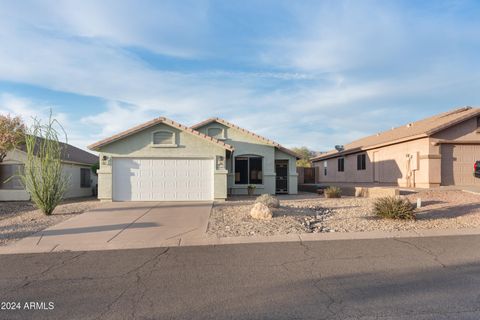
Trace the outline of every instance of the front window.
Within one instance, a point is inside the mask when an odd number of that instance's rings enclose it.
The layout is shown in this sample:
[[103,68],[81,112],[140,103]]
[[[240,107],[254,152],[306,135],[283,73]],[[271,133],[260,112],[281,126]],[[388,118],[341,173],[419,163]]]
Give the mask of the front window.
[[235,184],[263,184],[263,164],[262,157],[235,157]]
[[86,168],[81,168],[80,171],[81,180],[80,178],[81,186],[81,188],[87,188],[91,187],[91,183],[90,174],[91,170]]
[[326,161],[323,162],[324,168],[324,176],[327,176],[327,168],[328,162]]
[[7,190],[23,190],[24,187],[19,176],[16,175],[20,174],[24,169],[24,164],[4,164],[0,166],[0,189]]

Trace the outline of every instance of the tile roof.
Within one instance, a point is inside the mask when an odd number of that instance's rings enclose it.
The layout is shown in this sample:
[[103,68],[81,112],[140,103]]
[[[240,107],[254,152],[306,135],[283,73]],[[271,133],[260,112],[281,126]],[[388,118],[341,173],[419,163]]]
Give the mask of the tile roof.
[[191,128],[195,129],[195,130],[201,127],[213,122],[217,122],[231,128],[237,129],[238,130],[275,147],[282,151],[299,159],[302,158],[298,154],[274,141],[254,133],[246,129],[240,127],[223,119],[217,117],[213,117],[192,126]]
[[[60,142],[62,149],[61,160],[67,162],[71,162],[83,164],[92,165],[99,162],[98,156],[78,148],[72,145],[66,143]],[[36,144],[34,148],[34,153],[36,154],[38,149],[40,140],[41,138],[37,137]],[[26,152],[26,148],[25,144],[23,144],[18,146],[18,149]]]
[[433,134],[478,115],[480,115],[480,108],[462,107],[411,123],[366,137],[357,140],[343,146],[344,150],[340,152],[333,150],[311,159],[313,161],[317,161],[345,154],[357,152],[374,147],[379,147],[404,141],[414,139],[431,136]]
[[193,129],[166,118],[164,117],[160,117],[144,123],[122,132],[97,142],[88,146],[89,150],[98,150],[100,148],[113,142],[141,131],[143,130],[161,123],[165,124],[183,131],[197,136],[208,141],[218,145],[228,150],[233,150],[233,147],[225,143],[214,138],[201,133]]

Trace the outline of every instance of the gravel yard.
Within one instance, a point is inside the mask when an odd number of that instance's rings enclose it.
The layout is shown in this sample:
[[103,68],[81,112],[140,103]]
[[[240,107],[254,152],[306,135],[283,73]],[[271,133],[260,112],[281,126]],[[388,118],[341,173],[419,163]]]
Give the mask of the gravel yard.
[[436,228],[441,229],[454,229],[474,227],[480,227],[480,195],[453,190],[424,190],[404,195],[414,204],[419,196],[422,200],[422,208],[416,210],[417,221],[400,221],[381,219],[371,215],[371,209],[373,200],[369,198],[344,197],[339,199],[327,199],[314,194],[302,194],[294,196],[280,196],[281,208],[274,211],[274,219],[267,221],[253,220],[249,215],[254,199],[239,198],[224,202],[215,204],[210,217],[208,235],[220,237],[242,236],[321,232],[348,232],[382,230],[386,231],[426,229]]
[[32,203],[23,201],[19,202],[0,202],[0,246],[5,245],[42,230],[48,227],[59,223],[76,215],[96,207],[100,203],[97,199],[91,198],[81,198],[83,199],[67,200],[56,208],[53,215],[49,216],[44,215],[41,211],[35,209]]

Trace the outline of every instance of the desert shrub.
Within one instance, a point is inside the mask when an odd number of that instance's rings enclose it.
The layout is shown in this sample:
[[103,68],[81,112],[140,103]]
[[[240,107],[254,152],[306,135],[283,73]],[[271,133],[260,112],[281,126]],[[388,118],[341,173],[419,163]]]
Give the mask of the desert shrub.
[[385,218],[407,220],[415,220],[415,209],[412,203],[408,200],[404,198],[392,196],[387,196],[378,198],[374,201],[373,208],[373,213],[378,216]]
[[324,191],[325,197],[330,198],[340,198],[341,196],[341,190],[339,187],[333,186],[328,186]]
[[279,208],[280,204],[280,202],[277,197],[274,196],[269,194],[263,194],[256,198],[255,203],[262,203],[268,207],[271,208]]
[[33,202],[45,215],[51,215],[56,207],[63,199],[69,183],[69,177],[63,174],[62,163],[63,144],[59,140],[60,134],[55,127],[59,127],[64,132],[58,121],[50,116],[49,120],[45,124],[36,119],[28,129],[25,138],[25,144],[27,156],[24,165],[24,170],[19,175],[25,188],[30,195]]

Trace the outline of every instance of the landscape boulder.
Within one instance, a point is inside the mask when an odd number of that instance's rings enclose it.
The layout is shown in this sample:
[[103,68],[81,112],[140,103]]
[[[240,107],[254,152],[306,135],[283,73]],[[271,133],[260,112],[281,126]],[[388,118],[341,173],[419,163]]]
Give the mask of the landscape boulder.
[[280,207],[280,203],[279,199],[275,196],[268,194],[263,194],[256,198],[255,203],[262,203],[266,205],[267,207],[272,208],[278,208]]
[[250,216],[255,219],[262,220],[268,220],[272,219],[273,215],[272,211],[269,207],[262,203],[255,203],[250,212]]

